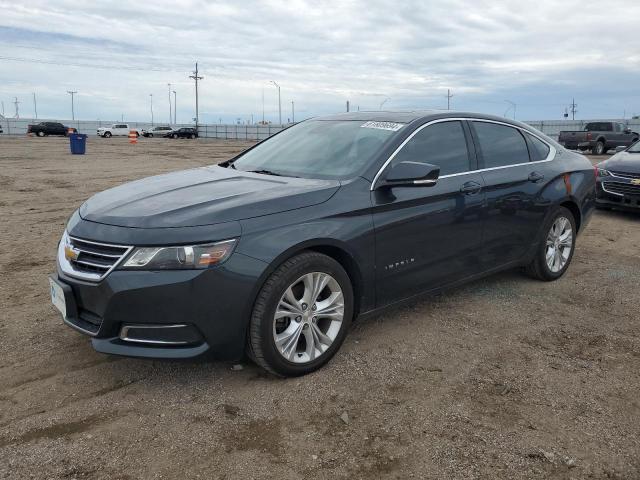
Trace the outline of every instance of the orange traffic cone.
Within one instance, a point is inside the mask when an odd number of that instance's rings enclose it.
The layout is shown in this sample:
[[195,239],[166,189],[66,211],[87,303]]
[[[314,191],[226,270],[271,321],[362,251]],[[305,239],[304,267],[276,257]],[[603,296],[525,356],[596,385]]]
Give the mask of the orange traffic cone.
[[130,130],[129,135],[128,133],[129,143],[132,144],[137,144],[137,132],[134,130]]

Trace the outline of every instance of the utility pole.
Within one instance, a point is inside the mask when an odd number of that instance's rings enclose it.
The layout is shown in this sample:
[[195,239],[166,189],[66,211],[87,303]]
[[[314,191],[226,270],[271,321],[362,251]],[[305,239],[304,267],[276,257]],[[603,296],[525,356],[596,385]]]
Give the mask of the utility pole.
[[36,96],[35,91],[33,94],[34,111],[35,115],[35,119],[38,119],[37,109]]
[[196,62],[195,66],[195,70],[192,75],[188,77],[194,80],[195,80],[195,91],[196,111],[195,124],[196,132],[198,129],[199,114],[198,97],[198,81],[204,78],[204,77],[198,75],[198,63]]
[[279,124],[282,125],[282,121],[281,102],[280,87],[276,82],[272,80],[271,83],[277,88],[278,92],[278,96],[279,114]]
[[149,94],[150,98],[150,103],[151,121],[151,125],[153,128],[154,123],[153,104],[153,94]]
[[18,106],[20,102],[17,99],[17,97],[14,97],[14,102],[13,102],[15,106],[15,117],[13,118],[19,119],[19,108]]
[[171,83],[168,83],[168,89],[169,109],[169,125],[171,125],[172,121],[172,111],[171,92]]
[[575,98],[573,98],[570,106],[572,115],[572,120],[575,120],[575,113],[577,113],[577,105],[575,102]]
[[264,95],[264,87],[262,87],[262,125],[264,125],[265,121],[265,112]]
[[1,101],[0,104],[1,104],[2,114],[3,118],[5,116],[5,112],[4,101]]
[[177,125],[177,95],[175,90],[173,90],[174,98],[174,124]]
[[453,96],[455,96],[450,93],[450,89],[447,89],[447,96],[446,94],[447,102],[447,110],[450,110],[450,101]]
[[295,123],[295,114],[294,101],[291,101],[292,113],[292,119],[291,123]]
[[511,107],[506,110],[504,115],[506,118],[506,115],[510,109],[511,108],[513,108],[513,118],[515,121],[516,115],[516,110],[517,106],[515,102],[509,100],[505,100],[505,102],[509,104]]
[[67,93],[71,95],[71,99],[72,115],[72,120],[75,120],[74,103],[74,95],[78,92],[76,91],[67,91]]
[[348,99],[346,102],[346,112],[349,113],[350,109],[350,103]]

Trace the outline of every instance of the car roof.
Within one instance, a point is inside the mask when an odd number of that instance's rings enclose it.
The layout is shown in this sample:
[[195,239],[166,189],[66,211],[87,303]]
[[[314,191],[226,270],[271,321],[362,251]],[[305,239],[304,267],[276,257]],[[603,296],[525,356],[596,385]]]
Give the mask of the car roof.
[[427,121],[444,118],[473,118],[491,120],[508,123],[522,127],[526,127],[526,125],[516,121],[492,115],[472,112],[445,110],[416,110],[412,111],[361,111],[321,116],[312,118],[314,120],[337,120],[372,121],[407,123],[417,122],[422,123]]

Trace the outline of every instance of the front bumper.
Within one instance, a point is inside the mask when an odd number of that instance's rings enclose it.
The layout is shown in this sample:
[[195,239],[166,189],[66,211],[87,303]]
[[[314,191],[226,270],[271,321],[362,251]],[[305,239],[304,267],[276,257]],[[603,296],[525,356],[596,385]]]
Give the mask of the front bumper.
[[[635,211],[640,210],[640,186],[631,185],[631,179],[615,177],[615,180],[610,180],[599,178],[596,184],[596,205]],[[607,182],[612,182],[608,186]]]
[[96,284],[67,276],[59,267],[52,277],[64,290],[67,301],[65,324],[91,337],[93,346],[99,352],[136,357],[159,358],[195,358],[206,354],[222,360],[237,360],[243,356],[248,322],[259,282],[267,268],[266,263],[235,252],[224,264],[207,270],[161,271],[113,271]]

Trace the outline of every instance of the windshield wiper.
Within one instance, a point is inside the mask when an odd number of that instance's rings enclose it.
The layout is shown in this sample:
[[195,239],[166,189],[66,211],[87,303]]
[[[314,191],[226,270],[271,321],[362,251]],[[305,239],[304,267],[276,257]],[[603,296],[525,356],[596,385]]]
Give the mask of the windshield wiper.
[[247,171],[251,173],[256,173],[260,174],[276,176],[283,176],[283,175],[269,170],[263,169],[259,170],[255,170]]

